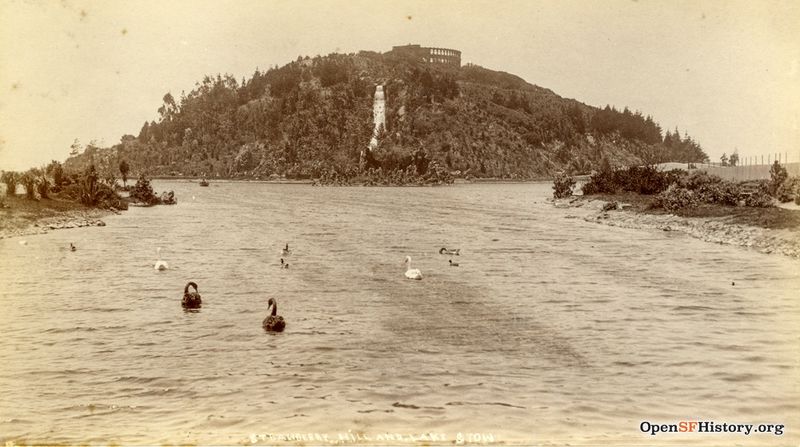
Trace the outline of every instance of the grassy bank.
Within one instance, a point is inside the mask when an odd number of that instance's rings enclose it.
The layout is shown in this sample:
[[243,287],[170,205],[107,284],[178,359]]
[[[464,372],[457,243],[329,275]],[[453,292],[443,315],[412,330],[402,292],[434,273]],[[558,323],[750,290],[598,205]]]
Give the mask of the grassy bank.
[[86,226],[104,226],[100,218],[113,212],[111,211],[88,207],[78,202],[61,198],[56,195],[44,199],[30,200],[23,195],[3,196],[0,202],[0,239],[8,237],[46,232],[53,229],[72,228]]
[[610,203],[615,202],[627,205],[626,209],[640,213],[656,215],[666,215],[670,214],[686,218],[707,218],[722,219],[727,223],[757,227],[767,229],[775,229],[800,230],[800,210],[793,210],[776,207],[770,207],[760,208],[703,203],[692,207],[687,207],[669,211],[656,207],[656,197],[648,195],[642,195],[631,192],[620,192],[611,194],[596,194],[588,196],[576,196],[585,201],[592,200],[599,200]]

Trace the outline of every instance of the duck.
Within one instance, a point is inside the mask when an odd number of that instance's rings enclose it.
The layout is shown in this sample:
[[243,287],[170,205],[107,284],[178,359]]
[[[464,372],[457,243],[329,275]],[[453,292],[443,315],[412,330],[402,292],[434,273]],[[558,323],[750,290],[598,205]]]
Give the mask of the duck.
[[411,256],[406,256],[404,263],[408,264],[407,265],[407,269],[405,273],[406,278],[410,279],[421,280],[423,277],[421,271],[418,269],[411,269]]
[[285,262],[283,258],[280,259],[281,263],[281,269],[287,269],[289,268],[289,264]]
[[439,254],[454,255],[460,255],[460,249],[448,249],[444,247],[443,247],[439,250]]
[[[196,283],[189,281],[186,286],[185,285],[184,294],[181,303],[182,307],[189,309],[193,309],[200,308],[202,303],[201,297],[198,291],[198,287]],[[194,292],[190,292],[189,290],[190,286],[194,288]]]
[[268,301],[268,312],[271,306],[272,308],[271,313],[264,319],[262,323],[262,327],[267,331],[274,332],[282,332],[286,325],[285,321],[283,317],[277,314],[277,304],[275,299],[271,298]]
[[451,260],[449,260],[449,263],[451,267],[459,267],[459,263],[455,262],[454,262]]
[[285,246],[286,247],[282,249],[282,256],[287,256],[291,255],[292,251],[289,248],[288,242]]
[[168,269],[168,265],[165,261],[161,260],[160,253],[161,249],[159,246],[157,249],[157,255],[158,259],[155,263],[154,268],[155,270],[160,271],[166,270]]
[[78,250],[77,249],[72,242],[71,244],[70,242],[70,250],[74,252],[74,251]]

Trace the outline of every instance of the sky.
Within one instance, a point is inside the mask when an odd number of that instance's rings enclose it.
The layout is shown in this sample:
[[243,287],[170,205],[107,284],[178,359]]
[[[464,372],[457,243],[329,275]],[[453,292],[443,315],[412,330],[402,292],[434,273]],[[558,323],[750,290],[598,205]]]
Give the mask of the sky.
[[238,79],[251,76],[255,70],[288,63],[301,55],[325,55],[333,52],[388,51],[394,45],[411,43],[462,50],[462,61],[516,74],[529,82],[593,106],[614,105],[644,112],[666,129],[678,128],[700,143],[712,160],[736,149],[742,158],[788,152],[790,161],[800,161],[800,1],[613,1],[557,1],[331,0],[327,1],[175,0],[0,0],[0,169],[22,170],[67,158],[73,140],[112,146],[125,134],[137,135],[143,123],[157,118],[164,93],[190,92],[205,74],[230,73]]

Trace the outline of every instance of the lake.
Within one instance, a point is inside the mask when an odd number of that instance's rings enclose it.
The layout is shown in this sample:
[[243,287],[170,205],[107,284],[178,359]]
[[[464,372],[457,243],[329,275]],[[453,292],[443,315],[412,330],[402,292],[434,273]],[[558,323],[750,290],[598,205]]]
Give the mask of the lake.
[[[153,181],[156,191],[175,190],[179,205],[132,209],[105,219],[108,225],[0,240],[0,360],[0,441],[22,443],[157,443],[248,444],[262,435],[304,433],[376,443],[379,436],[437,434],[452,442],[458,434],[501,443],[643,444],[798,444],[800,421],[800,300],[800,263],[785,257],[703,242],[678,233],[615,228],[567,218],[569,213],[546,202],[552,191],[549,183],[460,185],[432,188],[335,188],[259,183],[213,182],[207,189],[190,182]],[[640,430],[643,421],[660,424],[699,421],[742,424],[785,424],[785,434],[670,433],[653,436]],[[282,334],[265,333],[261,326],[269,298],[275,298],[288,326]],[[184,312],[179,304],[186,281],[196,281],[204,302],[200,312]],[[421,282],[404,278],[404,256],[425,275]],[[281,247],[290,243],[289,269],[280,269]],[[154,272],[157,246],[170,270]],[[460,256],[439,255],[441,247],[461,248]]]

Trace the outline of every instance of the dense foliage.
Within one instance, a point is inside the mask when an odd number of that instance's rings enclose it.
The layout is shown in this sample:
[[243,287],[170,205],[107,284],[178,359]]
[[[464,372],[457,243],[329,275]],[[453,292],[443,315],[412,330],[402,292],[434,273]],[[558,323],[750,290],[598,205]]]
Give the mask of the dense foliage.
[[[250,78],[239,81],[229,75],[206,76],[191,92],[179,95],[165,94],[156,120],[144,123],[137,136],[126,135],[112,148],[100,149],[95,143],[67,161],[66,167],[73,170],[95,164],[101,178],[109,179],[118,172],[126,178],[121,162],[133,173],[238,178],[268,178],[272,176],[320,179],[324,176],[365,176],[370,169],[387,178],[415,166],[417,181],[428,175],[423,164],[434,162],[453,176],[533,179],[561,172],[586,173],[598,168],[604,158],[616,167],[665,161],[702,161],[706,155],[688,136],[681,138],[677,131],[662,139],[660,126],[642,113],[608,107],[601,110],[557,95],[552,91],[530,84],[516,76],[471,65],[459,68],[429,65],[392,53],[363,52],[301,58],[284,66],[255,71]],[[385,85],[387,127],[379,134],[379,146],[373,151],[365,151],[373,132],[372,114],[373,96],[377,84]]]
[[633,192],[650,195],[662,192],[684,175],[683,171],[675,170],[666,172],[662,172],[651,166],[634,166],[623,169],[612,169],[605,167],[591,176],[589,181],[582,188],[583,193],[589,195],[602,193],[611,194],[621,191]]
[[573,190],[576,183],[573,177],[566,173],[562,172],[556,175],[554,180],[553,189],[554,190],[553,195],[555,199],[569,197],[573,194]]
[[139,177],[135,186],[130,190],[130,198],[135,202],[150,206],[155,205],[159,203],[159,199],[154,192],[149,180],[142,174]]

